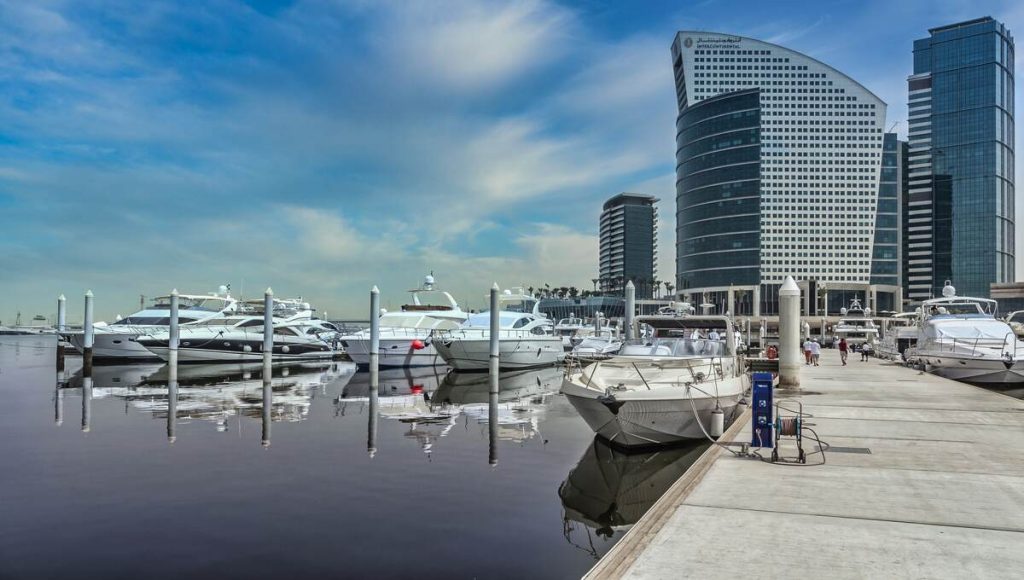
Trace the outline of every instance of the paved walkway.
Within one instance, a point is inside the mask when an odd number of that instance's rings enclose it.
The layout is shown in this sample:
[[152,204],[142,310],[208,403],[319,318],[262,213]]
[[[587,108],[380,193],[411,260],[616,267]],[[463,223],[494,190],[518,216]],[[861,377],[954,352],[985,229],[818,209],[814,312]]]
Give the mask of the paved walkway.
[[[841,367],[837,351],[825,350],[821,367],[804,367],[800,394],[777,389],[775,395],[801,401],[821,439],[837,449],[826,453],[826,465],[800,467],[773,465],[719,451],[679,481],[591,572],[590,577],[670,578],[817,577],[840,578],[1008,578],[1024,576],[1024,401],[874,359],[866,363],[851,355],[849,366]],[[738,441],[750,440],[749,417],[729,430]],[[794,446],[783,446],[782,455],[795,456]],[[815,444],[805,439],[805,450],[815,450]],[[820,455],[811,455],[807,463],[820,462]]]

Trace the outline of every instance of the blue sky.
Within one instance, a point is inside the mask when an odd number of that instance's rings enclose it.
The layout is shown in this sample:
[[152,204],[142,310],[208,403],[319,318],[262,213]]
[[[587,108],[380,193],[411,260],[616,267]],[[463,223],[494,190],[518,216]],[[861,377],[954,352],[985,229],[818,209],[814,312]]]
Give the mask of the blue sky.
[[397,306],[428,270],[472,308],[480,305],[490,283],[589,287],[596,270],[597,220],[602,200],[622,190],[661,196],[660,277],[670,281],[674,273],[674,94],[669,49],[675,31],[691,29],[736,33],[775,42],[809,54],[855,77],[889,104],[889,123],[906,133],[905,77],[911,72],[911,44],[931,27],[990,14],[1019,32],[1024,10],[1011,2],[726,2],[577,2],[386,1],[32,2],[0,0],[0,321],[54,312],[57,293],[69,295],[69,318],[80,319],[82,292],[94,289],[100,318],[129,313],[141,294],[211,291],[223,283],[251,297],[270,284],[279,295],[303,295],[334,316],[361,316],[370,285],[380,284],[385,303]]

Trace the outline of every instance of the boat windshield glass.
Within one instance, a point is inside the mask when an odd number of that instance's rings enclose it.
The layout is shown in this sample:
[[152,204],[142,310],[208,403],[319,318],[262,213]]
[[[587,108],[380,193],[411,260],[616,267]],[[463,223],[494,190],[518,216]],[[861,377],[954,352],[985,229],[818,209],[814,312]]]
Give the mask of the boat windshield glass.
[[843,319],[838,323],[842,326],[857,327],[865,327],[869,326],[871,321],[864,319]]
[[929,307],[928,312],[929,316],[957,316],[961,317],[970,315],[983,316],[992,314],[992,310],[988,306],[977,302],[963,302],[959,303],[954,303],[936,304]]
[[[179,309],[198,310],[213,312],[219,312],[225,309],[229,302],[227,299],[215,296],[203,297],[199,297],[179,296]],[[154,299],[152,304],[151,309],[169,310],[170,306],[170,296],[162,296]]]
[[1008,319],[1008,322],[1017,323],[1024,323],[1024,311],[1014,312]]
[[624,345],[620,354],[634,356],[724,356],[726,352],[724,340],[697,339],[669,337],[661,337],[639,344]]

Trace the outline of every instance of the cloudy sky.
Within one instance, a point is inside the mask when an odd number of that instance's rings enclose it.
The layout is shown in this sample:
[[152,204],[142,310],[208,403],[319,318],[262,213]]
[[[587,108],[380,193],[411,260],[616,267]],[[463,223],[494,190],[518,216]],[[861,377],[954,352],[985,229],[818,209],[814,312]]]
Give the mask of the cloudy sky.
[[911,43],[931,27],[989,14],[1022,31],[1023,10],[1003,1],[693,2],[517,2],[380,0],[79,2],[0,0],[0,320],[10,324],[16,313],[53,315],[57,293],[69,295],[69,319],[81,319],[81,293],[94,289],[100,319],[130,312],[139,298],[178,289],[199,294],[226,284],[249,297],[272,285],[278,295],[302,295],[333,316],[365,316],[367,290],[376,283],[394,308],[428,271],[470,307],[480,306],[490,283],[589,287],[596,272],[598,216],[603,199],[624,190],[662,197],[659,274],[666,281],[674,277],[674,124],[676,114],[669,49],[675,30],[690,29],[735,33],[785,45],[844,70],[889,103],[889,123],[906,133],[905,77],[911,72]]

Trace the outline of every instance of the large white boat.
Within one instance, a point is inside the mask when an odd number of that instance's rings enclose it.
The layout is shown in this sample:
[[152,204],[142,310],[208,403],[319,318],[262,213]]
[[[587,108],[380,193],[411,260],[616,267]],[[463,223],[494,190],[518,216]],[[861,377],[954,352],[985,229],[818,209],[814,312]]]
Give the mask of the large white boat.
[[[432,275],[427,275],[421,287],[409,291],[412,295],[412,303],[403,305],[399,312],[386,312],[380,315],[380,326],[378,363],[381,368],[392,367],[434,366],[445,364],[433,344],[433,334],[438,331],[458,328],[468,316],[449,293],[435,289],[435,281]],[[341,337],[341,343],[351,360],[361,366],[368,366],[370,357],[370,329],[365,329],[357,333]]]
[[721,409],[726,425],[731,421],[746,388],[745,378],[736,355],[736,346],[730,318],[703,315],[699,316],[661,316],[639,317],[638,321],[649,327],[649,336],[639,344],[624,346],[620,355],[605,361],[596,362],[578,371],[568,373],[563,383],[562,391],[581,416],[598,435],[615,445],[633,447],[672,443],[706,437],[712,426],[712,413]]
[[853,298],[850,307],[841,309],[841,317],[835,326],[833,333],[836,338],[845,339],[848,345],[853,346],[865,343],[875,344],[880,334],[879,329],[870,317],[871,310],[862,308],[858,298]]
[[[552,322],[538,314],[536,310],[537,301],[520,288],[506,290],[500,297],[499,329],[500,369],[521,369],[555,364],[565,357],[562,337],[554,335]],[[487,370],[489,366],[490,344],[490,311],[471,315],[459,329],[437,332],[434,336],[434,345],[447,364],[458,370]]]
[[[197,362],[254,362],[263,360],[264,317],[246,316],[234,316],[207,320],[180,329],[178,359],[180,363]],[[298,320],[296,322],[274,322],[272,360],[277,361],[318,360],[334,358],[335,353],[330,340],[337,331],[330,323],[318,320]],[[150,335],[137,337],[136,342],[164,361],[169,359],[169,333],[165,330]]]
[[31,324],[22,324],[20,311],[18,312],[14,326],[6,326],[0,325],[0,335],[27,335],[31,336],[38,335],[50,335],[58,333],[56,328],[48,324],[47,319],[41,315],[34,316]]
[[1008,384],[1024,382],[1024,346],[1007,323],[994,317],[997,306],[996,300],[957,296],[948,280],[943,290],[943,298],[928,300],[923,303],[918,316],[919,337],[916,346],[906,351],[906,358],[911,363],[924,365],[926,370],[947,378],[975,383]]
[[587,326],[582,318],[576,317],[574,313],[570,313],[569,317],[560,319],[554,324],[554,333],[562,338],[563,346],[566,351],[571,350],[579,341],[577,338],[578,333]]
[[904,360],[904,354],[906,350],[916,345],[919,332],[917,326],[918,312],[903,312],[895,315],[883,321],[883,334],[877,345],[876,352],[880,358],[892,360]]
[[1019,338],[1024,338],[1024,310],[1012,312],[1006,316],[1005,320],[1018,337]]
[[[93,361],[127,361],[156,360],[157,356],[137,342],[137,337],[168,330],[170,322],[170,296],[161,296],[154,299],[150,305],[126,317],[109,324],[100,322],[93,325],[94,332]],[[223,286],[219,293],[206,295],[179,294],[179,322],[182,329],[190,325],[216,318],[235,312],[239,306]],[[63,333],[78,352],[84,352],[84,331]]]

